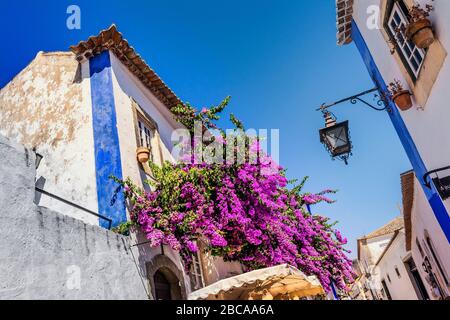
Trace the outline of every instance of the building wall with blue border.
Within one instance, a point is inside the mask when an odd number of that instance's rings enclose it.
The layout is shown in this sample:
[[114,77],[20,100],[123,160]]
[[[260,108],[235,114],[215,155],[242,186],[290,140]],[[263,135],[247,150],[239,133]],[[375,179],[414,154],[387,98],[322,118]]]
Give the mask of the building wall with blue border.
[[[127,214],[122,193],[116,193],[117,184],[109,177],[130,178],[139,186],[145,186],[145,180],[149,178],[145,173],[141,165],[137,162],[136,155],[137,144],[136,137],[136,122],[133,104],[136,103],[157,126],[159,144],[152,143],[152,151],[157,160],[162,153],[162,161],[174,161],[171,154],[172,148],[172,134],[174,130],[183,127],[174,118],[168,107],[155,97],[148,88],[143,85],[113,53],[106,51],[99,55],[92,57],[89,62],[93,128],[95,151],[96,179],[99,213],[112,219],[115,226],[127,220]],[[100,219],[100,225],[105,227],[107,223]]]
[[[116,192],[118,185],[110,178],[113,176],[120,179],[123,179],[119,138],[118,133],[115,100],[114,97],[110,55],[109,51],[105,51],[89,60],[92,107],[92,116],[93,128],[97,193],[99,214],[112,219],[112,226],[114,227],[126,221],[127,219],[124,197],[122,192]],[[104,227],[108,227],[108,221],[100,218],[100,226]]]
[[[392,101],[389,106],[391,110],[388,114],[408,157],[425,194],[433,211],[435,218],[447,240],[447,246],[450,241],[450,218],[448,212],[448,205],[442,200],[435,187],[428,188],[422,178],[427,172],[445,164],[450,165],[450,153],[440,152],[441,149],[450,149],[445,147],[450,145],[445,138],[441,140],[440,136],[446,136],[446,126],[439,126],[433,125],[433,119],[442,117],[440,111],[443,105],[432,105],[438,101],[431,96],[424,112],[415,108],[405,112],[400,112]],[[389,47],[379,29],[369,29],[367,25],[367,1],[362,1],[354,9],[354,20],[352,24],[352,38],[362,57],[371,78],[380,89],[381,93],[387,93],[387,84],[395,78],[402,79],[402,74],[395,59],[390,53]],[[418,132],[416,123],[412,117],[418,118],[423,124],[428,122],[429,130]],[[437,90],[433,96],[440,94],[446,96],[447,92]],[[445,69],[441,71],[444,77],[450,74],[449,70]],[[440,138],[442,143],[436,143]],[[434,149],[430,149],[430,145],[434,146]]]

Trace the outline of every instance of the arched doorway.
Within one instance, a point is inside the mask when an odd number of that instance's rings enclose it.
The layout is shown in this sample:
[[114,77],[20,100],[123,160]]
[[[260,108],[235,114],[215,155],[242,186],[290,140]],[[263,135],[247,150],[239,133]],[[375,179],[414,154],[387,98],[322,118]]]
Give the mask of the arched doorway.
[[147,263],[147,274],[153,296],[155,300],[179,300],[186,299],[186,291],[184,281],[183,274],[167,256],[159,255],[152,259],[152,262]]
[[171,291],[171,285],[170,283],[165,276],[162,271],[157,271],[154,276],[155,295],[155,299],[158,300],[172,300]]

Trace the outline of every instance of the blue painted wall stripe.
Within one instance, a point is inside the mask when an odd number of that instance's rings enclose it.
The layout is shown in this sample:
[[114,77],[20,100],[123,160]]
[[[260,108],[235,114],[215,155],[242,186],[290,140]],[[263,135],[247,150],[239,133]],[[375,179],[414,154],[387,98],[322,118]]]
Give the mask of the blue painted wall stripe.
[[[115,103],[114,99],[110,56],[108,50],[90,59],[90,76],[93,122],[96,172],[96,179],[99,213],[113,220],[112,226],[114,227],[127,220],[123,194],[121,192],[117,194],[117,199],[113,204],[112,201],[117,184],[109,178],[112,175],[122,179],[122,174],[121,159],[117,127]],[[108,228],[108,222],[103,219],[99,219],[100,227]]]
[[[422,178],[425,173],[429,171],[426,167],[407,128],[397,108],[394,103],[390,100],[390,107],[393,111],[388,113],[398,135],[421,185],[433,211],[448,241],[450,242],[450,218],[442,200],[433,184],[432,190],[428,188]],[[382,93],[388,93],[388,88],[376,64],[364,39],[355,21],[352,21],[352,37],[362,57],[370,75],[375,84],[381,89]]]

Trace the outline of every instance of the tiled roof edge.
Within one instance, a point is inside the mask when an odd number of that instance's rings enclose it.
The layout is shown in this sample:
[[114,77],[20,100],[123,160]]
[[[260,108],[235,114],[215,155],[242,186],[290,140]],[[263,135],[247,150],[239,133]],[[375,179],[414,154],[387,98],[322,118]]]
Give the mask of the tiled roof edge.
[[99,54],[104,51],[109,50],[114,53],[121,62],[169,109],[183,102],[175,94],[149,66],[134,49],[117,29],[114,23],[110,28],[103,30],[96,36],[91,36],[88,40],[79,42],[78,44],[70,47],[71,51],[76,55],[76,59],[80,62],[87,60]]

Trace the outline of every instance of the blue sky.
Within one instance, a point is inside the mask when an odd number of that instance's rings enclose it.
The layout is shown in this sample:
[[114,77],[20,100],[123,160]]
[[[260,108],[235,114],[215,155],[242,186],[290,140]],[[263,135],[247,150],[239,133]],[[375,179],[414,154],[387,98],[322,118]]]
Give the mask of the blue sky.
[[[336,42],[335,11],[334,0],[310,1],[279,0],[215,1],[198,0],[98,1],[23,1],[0,1],[2,48],[0,52],[0,88],[4,85],[31,61],[38,51],[63,51],[114,23],[147,62],[182,99],[200,107],[213,105],[228,95],[233,97],[229,110],[237,115],[249,128],[280,129],[280,161],[288,170],[289,178],[311,177],[306,187],[310,191],[319,191],[325,188],[339,189],[335,204],[315,207],[315,211],[339,221],[339,227],[349,239],[349,248],[355,250],[357,237],[368,233],[400,214],[398,206],[401,202],[399,175],[411,167],[387,115],[359,105],[342,105],[333,109],[339,120],[349,120],[354,149],[354,154],[348,167],[339,161],[332,161],[319,142],[318,131],[324,124],[320,113],[314,110],[324,102],[330,102],[373,87],[365,68],[355,46],[337,47]],[[66,8],[73,3],[79,5],[82,13],[81,30],[67,30],[66,25]]]

